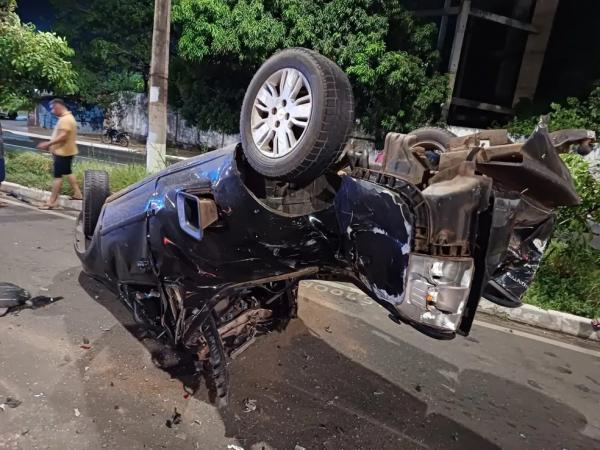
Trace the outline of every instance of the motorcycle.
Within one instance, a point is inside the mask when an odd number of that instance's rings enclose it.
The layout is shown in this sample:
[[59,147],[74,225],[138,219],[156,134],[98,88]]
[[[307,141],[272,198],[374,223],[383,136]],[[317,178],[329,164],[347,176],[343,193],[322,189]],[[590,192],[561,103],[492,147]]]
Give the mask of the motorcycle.
[[115,144],[124,147],[129,147],[129,137],[128,133],[118,130],[114,128],[105,128],[102,137],[101,136],[102,143],[107,144]]

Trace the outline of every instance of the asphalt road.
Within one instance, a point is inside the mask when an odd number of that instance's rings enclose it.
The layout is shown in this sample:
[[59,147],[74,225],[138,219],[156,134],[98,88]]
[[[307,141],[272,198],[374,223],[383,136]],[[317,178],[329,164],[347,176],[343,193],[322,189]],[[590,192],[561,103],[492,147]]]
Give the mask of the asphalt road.
[[[12,204],[0,210],[0,281],[10,281],[41,295],[64,296],[62,300],[41,309],[27,310],[0,318],[0,404],[9,396],[23,402],[17,407],[0,410],[0,448],[100,449],[177,448],[187,449],[270,448],[380,449],[589,449],[600,448],[600,348],[575,340],[562,338],[522,327],[509,329],[505,323],[477,322],[470,337],[447,342],[434,341],[405,326],[391,322],[381,308],[351,288],[309,281],[301,289],[300,318],[293,321],[285,332],[264,337],[232,363],[232,395],[230,408],[220,411],[209,404],[204,388],[187,397],[179,378],[173,378],[153,365],[150,354],[157,349],[132,324],[128,314],[107,291],[81,274],[71,243],[73,219],[60,213],[48,214]],[[182,416],[181,424],[167,427],[175,407]],[[253,402],[257,409],[245,413]]]

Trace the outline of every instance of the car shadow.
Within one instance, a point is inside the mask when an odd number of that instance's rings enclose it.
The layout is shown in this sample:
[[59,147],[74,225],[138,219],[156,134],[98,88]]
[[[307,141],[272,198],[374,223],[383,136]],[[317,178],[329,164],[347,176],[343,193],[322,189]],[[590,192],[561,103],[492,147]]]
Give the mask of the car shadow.
[[[230,365],[231,385],[229,406],[218,411],[225,426],[224,437],[235,438],[244,449],[293,449],[297,446],[307,448],[390,448],[491,449],[504,447],[519,448],[548,448],[553,447],[592,448],[598,443],[578,432],[587,424],[585,418],[575,410],[550,398],[539,391],[491,374],[475,370],[458,371],[455,366],[405,342],[406,370],[393,377],[385,376],[335,349],[321,338],[301,320],[292,320],[286,331],[261,338]],[[108,291],[82,273],[80,283],[93,300],[105,307],[156,359],[165,348],[147,337],[133,322],[128,310]],[[380,340],[376,353],[377,359],[391,358],[398,349],[390,335],[389,341]],[[425,397],[418,389],[409,389],[420,380],[429,380],[437,388]],[[189,387],[191,372],[182,370],[169,374]],[[200,387],[193,397],[209,404],[207,390]],[[357,327],[357,336],[348,338],[360,339],[369,325],[361,322]],[[458,373],[455,380],[450,382],[439,373]],[[524,420],[527,425],[527,436],[521,432]],[[501,435],[509,433],[513,436],[507,439]]]

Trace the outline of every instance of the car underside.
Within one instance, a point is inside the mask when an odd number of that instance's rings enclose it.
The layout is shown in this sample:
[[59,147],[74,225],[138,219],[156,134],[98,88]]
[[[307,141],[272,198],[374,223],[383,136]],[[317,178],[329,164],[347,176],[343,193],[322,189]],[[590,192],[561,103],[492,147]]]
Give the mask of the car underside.
[[[555,208],[579,203],[569,174],[542,123],[525,143],[512,144],[505,131],[486,132],[442,142],[420,139],[418,134],[389,133],[380,159],[344,146],[352,124],[352,98],[349,83],[339,68],[317,53],[295,48],[273,56],[257,73],[246,94],[241,119],[242,143],[186,160],[109,197],[106,173],[86,172],[83,212],[79,222],[74,246],[86,273],[107,284],[132,311],[137,321],[176,351],[192,357],[200,371],[209,377],[218,404],[226,404],[229,384],[227,364],[262,334],[283,329],[296,314],[299,281],[317,279],[354,283],[383,307],[390,318],[441,340],[469,334],[481,295],[503,305],[517,307],[532,280],[552,231]],[[321,77],[330,84],[313,81]]]

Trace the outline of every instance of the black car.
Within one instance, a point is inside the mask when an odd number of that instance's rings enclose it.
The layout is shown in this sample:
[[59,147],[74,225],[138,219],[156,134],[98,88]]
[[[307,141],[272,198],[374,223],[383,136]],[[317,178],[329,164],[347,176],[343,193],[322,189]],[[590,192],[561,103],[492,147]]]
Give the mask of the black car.
[[274,55],[258,70],[247,91],[241,113],[241,143],[186,160],[111,196],[105,172],[90,171],[85,174],[83,211],[78,224],[75,247],[87,273],[109,285],[131,309],[137,321],[176,349],[208,365],[219,403],[226,403],[228,388],[227,360],[245,350],[259,334],[283,329],[296,314],[298,282],[309,278],[352,282],[385,308],[393,321],[407,323],[429,336],[445,340],[469,333],[482,292],[487,289],[493,299],[515,306],[532,278],[552,228],[554,208],[579,203],[569,173],[556,152],[543,125],[539,127],[525,144],[482,145],[477,136],[442,149],[434,159],[413,135],[387,134],[382,161],[376,162],[343,146],[353,125],[353,99],[349,80],[334,63],[313,51],[292,48]]

